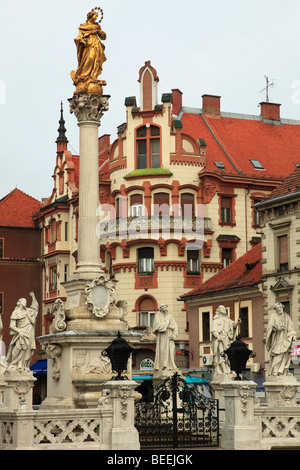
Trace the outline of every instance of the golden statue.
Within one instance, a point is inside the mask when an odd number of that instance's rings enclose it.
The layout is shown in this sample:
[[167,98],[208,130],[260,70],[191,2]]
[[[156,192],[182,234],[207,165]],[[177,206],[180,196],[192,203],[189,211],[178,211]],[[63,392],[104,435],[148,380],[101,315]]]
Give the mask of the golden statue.
[[[98,80],[98,76],[102,73],[102,64],[106,61],[105,48],[101,41],[106,39],[106,33],[101,28],[100,24],[103,18],[103,11],[99,8],[95,8],[87,14],[87,21],[79,26],[79,32],[77,38],[74,40],[77,48],[78,69],[71,72],[71,77],[76,88],[75,93],[96,93],[102,95],[103,91],[102,86],[106,85],[106,82],[102,80]],[[97,23],[98,14],[96,10],[101,11],[101,19]]]

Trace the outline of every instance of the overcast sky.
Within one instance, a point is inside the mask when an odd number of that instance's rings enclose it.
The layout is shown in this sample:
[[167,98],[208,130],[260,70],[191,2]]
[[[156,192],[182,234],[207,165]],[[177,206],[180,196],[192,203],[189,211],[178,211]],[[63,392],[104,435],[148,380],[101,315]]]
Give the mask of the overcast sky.
[[74,153],[78,153],[79,135],[75,116],[69,113],[68,100],[75,90],[69,73],[77,67],[76,48],[74,42],[80,23],[86,22],[86,15],[95,5],[104,9],[102,28],[108,36],[105,42],[107,59],[100,78],[107,81],[104,94],[110,94],[110,110],[103,115],[99,135],[109,133],[112,141],[116,138],[117,126],[126,121],[124,102],[126,96],[136,96],[139,102],[138,71],[148,59],[156,69],[160,80],[158,96],[177,88],[183,92],[183,106],[201,107],[203,93],[221,95],[221,111],[260,115],[259,103],[265,99],[265,75],[276,85],[270,88],[270,100],[281,104],[281,117],[300,120],[300,0],[163,0],[152,0],[148,2],[141,0],[102,0],[98,3],[94,0],[0,0],[0,198],[16,187],[38,199],[50,196],[53,186],[52,176],[55,164],[57,131],[60,112],[60,102],[63,102],[69,148]]

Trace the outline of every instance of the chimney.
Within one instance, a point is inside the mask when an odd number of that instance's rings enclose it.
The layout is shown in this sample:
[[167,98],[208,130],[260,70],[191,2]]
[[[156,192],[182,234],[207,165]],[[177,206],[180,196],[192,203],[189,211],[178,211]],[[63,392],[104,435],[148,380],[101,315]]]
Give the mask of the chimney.
[[182,92],[178,89],[173,89],[172,92],[172,114],[178,116],[179,113],[182,108]]
[[280,121],[280,104],[273,103],[269,102],[262,102],[260,103],[261,109],[261,115],[262,119],[269,120]]
[[202,95],[202,104],[203,112],[204,114],[208,114],[220,116],[220,98],[222,97],[218,96],[206,94]]

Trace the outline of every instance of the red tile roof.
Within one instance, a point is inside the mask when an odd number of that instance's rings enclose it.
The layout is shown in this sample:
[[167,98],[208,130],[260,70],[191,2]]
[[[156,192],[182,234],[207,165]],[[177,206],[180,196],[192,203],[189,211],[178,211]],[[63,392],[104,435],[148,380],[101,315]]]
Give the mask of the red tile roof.
[[[229,116],[225,113],[219,117],[213,117],[200,113],[184,112],[181,118],[184,132],[191,135],[194,139],[203,138],[207,144],[206,151],[206,164],[208,170],[227,175],[239,175],[261,179],[268,179],[281,180],[293,171],[296,163],[300,163],[300,120],[298,125],[283,121],[279,124],[272,124],[264,122],[258,117],[234,115]],[[249,159],[257,159],[265,170],[255,170]],[[224,162],[225,170],[217,171],[214,161]]]
[[300,168],[296,168],[290,175],[273,190],[267,198],[263,199],[262,203],[263,202],[267,201],[271,201],[274,199],[279,197],[288,195],[292,195],[293,193],[300,192]]
[[33,215],[39,210],[41,206],[41,202],[30,196],[20,190],[16,188],[17,189],[12,190],[9,194],[0,200],[0,226],[20,227],[27,228],[34,228],[35,224],[33,220]]
[[262,274],[261,251],[261,243],[256,245],[256,246],[215,275],[197,288],[180,296],[180,298],[184,300],[185,298],[199,296],[215,292],[219,292],[253,286],[259,283]]

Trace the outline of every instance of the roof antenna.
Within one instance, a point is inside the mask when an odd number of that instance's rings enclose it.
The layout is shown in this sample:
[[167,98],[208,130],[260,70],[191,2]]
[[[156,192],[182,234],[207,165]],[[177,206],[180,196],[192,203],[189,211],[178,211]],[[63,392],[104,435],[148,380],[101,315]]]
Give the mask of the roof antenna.
[[266,85],[260,92],[260,93],[264,91],[266,91],[266,102],[269,102],[269,88],[274,86],[275,84],[273,80],[272,81],[270,84],[269,77],[265,75]]

